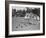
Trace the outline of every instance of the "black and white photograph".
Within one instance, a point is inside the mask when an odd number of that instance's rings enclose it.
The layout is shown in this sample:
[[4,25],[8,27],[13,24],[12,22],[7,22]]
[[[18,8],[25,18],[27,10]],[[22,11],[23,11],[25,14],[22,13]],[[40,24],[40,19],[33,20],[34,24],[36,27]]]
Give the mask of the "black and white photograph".
[[40,8],[35,8],[31,7],[33,8],[29,7],[17,7],[13,6],[12,9],[12,31],[23,31],[36,30],[40,30]]
[[38,35],[36,34],[40,35],[41,34],[42,35],[44,31],[44,26],[42,25],[44,25],[43,21],[44,23],[43,19],[44,21],[43,15],[43,11],[44,13],[43,8],[43,4],[38,3],[32,4],[34,3],[29,4],[29,1],[26,5],[26,3],[10,3],[8,8],[10,8],[8,10],[9,14],[8,19],[9,17],[8,26],[8,35],[25,35],[23,34],[29,35],[27,34],[34,35],[32,34],[36,35],[34,34]]

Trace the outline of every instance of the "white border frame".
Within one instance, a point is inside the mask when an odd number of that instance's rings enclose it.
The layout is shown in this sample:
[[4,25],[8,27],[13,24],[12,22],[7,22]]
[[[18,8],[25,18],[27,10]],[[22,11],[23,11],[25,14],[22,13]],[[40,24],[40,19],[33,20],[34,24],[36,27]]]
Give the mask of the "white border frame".
[[[9,4],[9,35],[15,35],[26,34],[34,34],[39,33],[43,33],[43,6],[41,5],[26,5],[22,4],[24,5],[18,4]],[[16,6],[25,7],[31,7],[40,8],[40,30],[30,31],[32,32],[28,31],[18,31],[20,32],[16,31],[12,31],[12,6]]]

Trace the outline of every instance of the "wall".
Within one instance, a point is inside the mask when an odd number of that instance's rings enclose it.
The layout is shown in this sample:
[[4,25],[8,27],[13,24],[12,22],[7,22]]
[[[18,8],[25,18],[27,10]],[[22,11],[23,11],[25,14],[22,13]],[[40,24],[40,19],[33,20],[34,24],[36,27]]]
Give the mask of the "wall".
[[[0,38],[5,38],[5,0],[0,0]],[[46,38],[46,33],[45,33],[45,36],[31,36],[31,37],[12,37],[12,38]],[[14,1],[30,1],[30,2],[33,1],[33,2],[45,2],[46,3],[45,1],[46,1],[46,0],[14,0]],[[45,31],[46,32],[46,30]],[[46,8],[45,8],[46,9]],[[46,13],[45,13],[46,14]],[[45,16],[46,16],[46,15]],[[46,18],[45,19],[46,19]],[[46,21],[46,20],[45,20]],[[46,26],[45,27],[46,27]],[[46,28],[45,28],[46,29]]]

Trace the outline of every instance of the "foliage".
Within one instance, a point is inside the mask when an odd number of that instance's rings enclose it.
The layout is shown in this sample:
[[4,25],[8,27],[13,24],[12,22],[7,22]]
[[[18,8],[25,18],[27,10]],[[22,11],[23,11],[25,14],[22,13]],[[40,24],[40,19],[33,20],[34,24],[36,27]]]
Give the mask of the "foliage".
[[40,16],[40,8],[36,8],[34,9],[26,7],[27,10],[17,10],[16,12],[16,9],[12,9],[12,16],[20,17],[24,17],[26,13],[31,13],[31,12],[39,16]]

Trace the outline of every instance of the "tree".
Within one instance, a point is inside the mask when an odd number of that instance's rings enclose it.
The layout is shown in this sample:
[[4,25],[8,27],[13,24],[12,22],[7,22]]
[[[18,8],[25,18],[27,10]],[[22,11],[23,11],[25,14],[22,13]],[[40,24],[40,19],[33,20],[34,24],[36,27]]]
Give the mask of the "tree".
[[32,10],[32,12],[40,17],[40,8],[36,8]]
[[16,12],[16,9],[12,9],[12,16],[15,16]]

